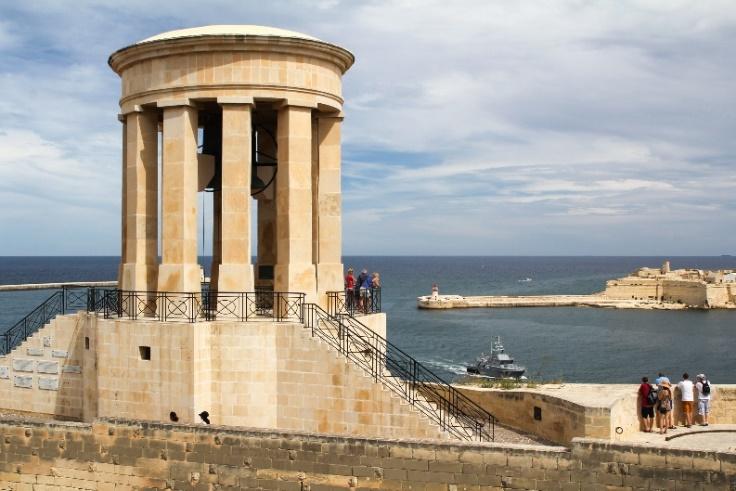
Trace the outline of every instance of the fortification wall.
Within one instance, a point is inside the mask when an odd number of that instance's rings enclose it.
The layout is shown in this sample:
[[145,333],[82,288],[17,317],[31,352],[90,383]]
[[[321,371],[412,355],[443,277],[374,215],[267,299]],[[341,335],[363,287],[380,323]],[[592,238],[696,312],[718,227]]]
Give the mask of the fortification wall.
[[707,289],[707,302],[710,307],[719,307],[734,306],[736,303],[736,284],[730,283],[723,283],[719,284],[708,284]]
[[655,300],[659,299],[662,293],[661,284],[660,280],[654,279],[635,277],[624,278],[607,281],[604,295],[609,298],[620,299],[651,299]]
[[[219,424],[396,438],[447,438],[446,434],[413,407],[405,403],[367,375],[359,366],[349,361],[298,323],[246,322],[161,323],[156,321],[107,319],[83,313],[58,317],[15,350],[0,373],[0,409],[86,421],[99,417],[123,418],[140,420],[169,421],[171,412],[175,412],[180,423],[198,423],[200,411],[208,411],[211,422]],[[385,333],[385,315],[362,317],[378,333]],[[61,356],[60,346],[65,347],[63,363],[53,356]],[[56,387],[45,386],[53,377]]]
[[[543,393],[544,389],[519,389],[509,390],[482,388],[466,386],[454,386],[462,393],[496,416],[503,424],[522,431],[537,435],[558,444],[569,445],[575,437],[580,437],[627,441],[635,439],[640,429],[640,419],[637,393],[638,385],[633,384],[629,386],[597,384],[565,384],[557,394]],[[724,385],[714,384],[709,421],[715,424],[736,424],[736,385]],[[673,415],[676,422],[685,423],[681,411],[679,390],[675,389],[676,404]],[[576,400],[581,398],[584,402],[570,401],[572,393],[577,393]],[[535,417],[535,408],[539,408],[538,418]],[[602,400],[599,394],[608,394]]]
[[220,427],[204,427],[118,421],[98,421],[93,424],[71,423],[47,423],[4,419],[0,423],[0,480],[7,488],[30,489],[50,487],[60,490],[129,488],[303,490],[319,491],[342,489],[412,489],[445,490],[472,489],[576,489],[681,489],[726,490],[736,485],[736,454],[659,448],[653,446],[612,444],[594,440],[576,440],[569,451],[559,447],[458,443],[436,441],[347,438],[318,434]]
[[707,287],[705,283],[691,281],[669,280],[663,280],[663,300],[671,302],[680,303],[693,306],[705,306],[707,298]]

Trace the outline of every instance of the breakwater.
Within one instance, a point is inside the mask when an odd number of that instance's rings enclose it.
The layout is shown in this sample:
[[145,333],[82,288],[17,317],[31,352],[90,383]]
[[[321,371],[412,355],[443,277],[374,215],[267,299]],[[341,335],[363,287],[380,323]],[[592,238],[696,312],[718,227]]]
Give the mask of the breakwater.
[[599,294],[591,295],[546,295],[524,296],[471,296],[449,295],[422,296],[417,298],[417,307],[424,309],[483,308],[536,307],[592,307],[626,309],[651,309],[674,310],[687,309],[688,305],[678,303],[662,302],[654,300],[638,299],[615,299]]

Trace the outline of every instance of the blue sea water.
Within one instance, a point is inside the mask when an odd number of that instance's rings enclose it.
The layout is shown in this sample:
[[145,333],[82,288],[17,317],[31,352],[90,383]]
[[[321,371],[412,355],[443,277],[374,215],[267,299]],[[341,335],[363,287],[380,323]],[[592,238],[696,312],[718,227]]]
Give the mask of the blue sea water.
[[[572,308],[469,309],[438,311],[416,309],[416,296],[429,294],[432,283],[438,282],[441,293],[471,295],[494,294],[584,294],[604,290],[606,280],[624,275],[642,266],[659,267],[664,257],[344,257],[345,266],[380,272],[383,286],[382,309],[388,315],[388,339],[445,377],[452,378],[464,373],[464,365],[489,348],[491,336],[501,335],[507,349],[533,378],[574,382],[637,382],[642,375],[654,376],[660,370],[677,379],[685,370],[692,374],[704,372],[716,383],[736,383],[736,311],[657,311]],[[0,284],[115,279],[119,261],[118,257],[0,257]],[[46,291],[0,293],[0,332],[52,293]],[[672,268],[689,267],[707,269],[736,268],[736,256],[718,257],[671,257]],[[209,265],[208,257],[201,263]]]

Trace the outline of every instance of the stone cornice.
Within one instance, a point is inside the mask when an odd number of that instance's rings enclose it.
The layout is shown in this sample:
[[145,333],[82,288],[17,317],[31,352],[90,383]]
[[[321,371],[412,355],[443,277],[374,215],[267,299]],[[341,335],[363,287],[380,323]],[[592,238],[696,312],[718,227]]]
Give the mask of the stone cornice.
[[234,52],[243,51],[286,54],[307,56],[331,62],[340,69],[342,73],[346,72],[354,62],[355,58],[350,52],[338,46],[320,41],[272,36],[228,35],[207,35],[158,40],[135,44],[121,49],[113,53],[108,59],[108,63],[113,70],[120,75],[125,70],[132,65],[148,59],[184,54],[194,54],[198,52]]

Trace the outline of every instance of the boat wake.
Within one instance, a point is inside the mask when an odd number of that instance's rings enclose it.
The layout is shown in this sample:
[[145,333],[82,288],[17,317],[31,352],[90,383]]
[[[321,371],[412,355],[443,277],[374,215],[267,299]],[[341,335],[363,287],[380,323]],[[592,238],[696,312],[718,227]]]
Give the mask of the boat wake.
[[422,364],[423,364],[431,368],[438,368],[451,373],[456,374],[466,374],[466,368],[464,365],[458,364],[450,360],[420,360]]

